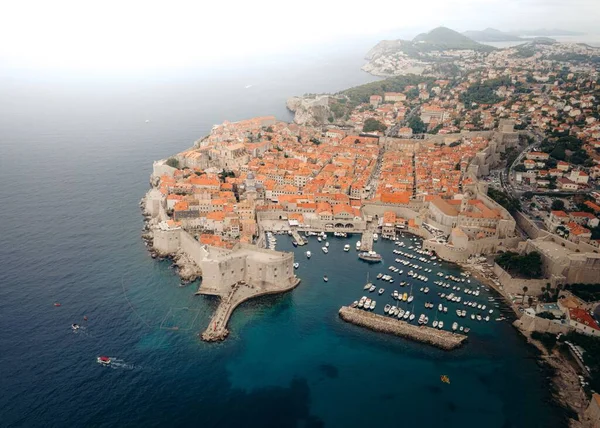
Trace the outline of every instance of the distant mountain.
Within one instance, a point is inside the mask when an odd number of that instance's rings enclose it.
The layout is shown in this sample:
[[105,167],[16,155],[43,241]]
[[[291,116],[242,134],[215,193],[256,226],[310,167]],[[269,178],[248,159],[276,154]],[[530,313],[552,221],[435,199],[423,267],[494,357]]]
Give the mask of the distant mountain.
[[524,36],[537,36],[541,37],[558,36],[580,36],[586,33],[572,31],[568,30],[554,29],[536,29],[538,30],[533,30],[513,31],[509,34]]
[[426,50],[456,50],[469,49],[477,51],[492,51],[494,48],[479,43],[455,31],[445,27],[438,27],[426,33],[422,33],[418,35],[413,39],[413,43],[421,49]]
[[461,34],[475,41],[482,42],[494,42],[517,41],[522,41],[523,39],[515,35],[491,28],[487,28],[481,31],[466,31]]

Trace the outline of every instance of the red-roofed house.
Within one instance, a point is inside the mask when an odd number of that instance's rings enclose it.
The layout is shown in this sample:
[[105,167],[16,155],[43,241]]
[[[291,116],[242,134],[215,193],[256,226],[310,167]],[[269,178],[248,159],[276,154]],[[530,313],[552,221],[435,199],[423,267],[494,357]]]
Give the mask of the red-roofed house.
[[582,309],[576,308],[571,308],[568,312],[568,316],[569,324],[581,333],[596,336],[600,336],[600,327],[597,323],[588,312]]

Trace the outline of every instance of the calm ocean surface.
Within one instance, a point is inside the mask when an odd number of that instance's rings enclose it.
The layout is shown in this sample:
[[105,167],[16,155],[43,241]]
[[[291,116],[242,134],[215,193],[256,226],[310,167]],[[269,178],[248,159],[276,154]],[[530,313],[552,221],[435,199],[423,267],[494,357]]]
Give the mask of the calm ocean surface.
[[[366,273],[384,272],[393,259],[389,241],[376,244],[387,260],[384,265],[369,267],[341,249],[346,240],[331,239],[330,254],[324,255],[315,239],[309,244],[314,256],[309,262],[298,249],[300,286],[289,294],[250,301],[236,311],[230,323],[231,335],[223,344],[205,344],[195,335],[205,327],[217,301],[193,295],[196,286],[182,288],[168,263],[151,260],[139,236],[143,221],[137,204],[147,189],[152,161],[184,149],[219,122],[270,114],[289,121],[285,98],[307,92],[335,91],[374,79],[360,71],[361,53],[349,50],[332,55],[304,54],[298,57],[247,63],[241,68],[164,77],[142,77],[135,80],[29,76],[21,78],[2,75],[0,113],[0,240],[0,426],[20,427],[125,426],[278,427],[347,426],[546,427],[562,426],[557,409],[548,403],[547,382],[531,351],[507,322],[474,325],[468,345],[452,354],[341,323],[336,311],[361,296]],[[109,355],[118,362],[113,369],[96,364],[97,355]],[[288,237],[279,238],[278,249],[293,250]],[[75,321],[86,327],[74,334],[69,326]],[[449,375],[451,385],[440,383],[439,375]],[[385,299],[381,296],[377,310],[381,312]],[[326,285],[321,279],[324,273],[331,278]],[[415,299],[422,308],[423,294]]]

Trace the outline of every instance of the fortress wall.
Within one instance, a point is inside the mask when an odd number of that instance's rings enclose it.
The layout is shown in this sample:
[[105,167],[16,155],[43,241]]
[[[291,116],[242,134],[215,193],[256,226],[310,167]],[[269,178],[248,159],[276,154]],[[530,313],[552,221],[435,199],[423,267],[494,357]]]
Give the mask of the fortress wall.
[[247,282],[264,288],[267,284],[278,284],[290,282],[294,275],[294,270],[293,265],[294,261],[294,257],[292,253],[281,253],[281,259],[265,261],[260,257],[248,256],[246,267],[246,280]]
[[182,230],[180,236],[180,248],[183,252],[187,254],[190,259],[199,266],[200,266],[205,257],[208,255],[208,252],[202,244],[195,239],[188,233]]
[[497,264],[495,262],[493,270],[502,286],[505,292],[513,294],[523,294],[523,287],[525,286],[528,288],[527,295],[538,296],[542,294],[541,288],[547,286],[547,283],[551,283],[551,280],[547,279],[524,279],[514,278]]
[[153,247],[160,253],[164,255],[176,253],[180,247],[180,236],[182,231],[180,229],[176,230],[162,231],[164,230],[156,229],[153,234]]
[[396,215],[406,219],[413,219],[417,217],[420,209],[424,207],[424,203],[419,201],[413,201],[407,205],[390,204],[369,202],[362,207],[363,214],[366,215],[382,217],[386,211],[391,211],[397,214]]

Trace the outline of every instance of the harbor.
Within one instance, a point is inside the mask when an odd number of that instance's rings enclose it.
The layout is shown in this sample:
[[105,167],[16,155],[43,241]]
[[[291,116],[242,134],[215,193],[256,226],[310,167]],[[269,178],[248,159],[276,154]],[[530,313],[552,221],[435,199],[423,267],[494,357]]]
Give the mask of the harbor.
[[431,345],[444,350],[452,350],[460,347],[467,338],[466,335],[459,334],[424,326],[417,326],[401,320],[397,320],[370,312],[362,311],[356,308],[344,306],[339,309],[339,315],[341,319],[349,323],[375,331],[395,335],[407,339],[426,344]]

